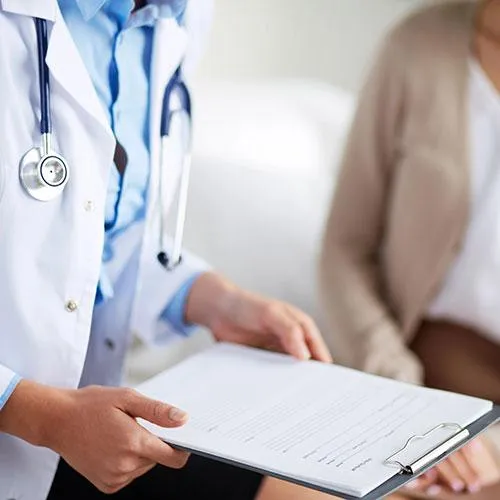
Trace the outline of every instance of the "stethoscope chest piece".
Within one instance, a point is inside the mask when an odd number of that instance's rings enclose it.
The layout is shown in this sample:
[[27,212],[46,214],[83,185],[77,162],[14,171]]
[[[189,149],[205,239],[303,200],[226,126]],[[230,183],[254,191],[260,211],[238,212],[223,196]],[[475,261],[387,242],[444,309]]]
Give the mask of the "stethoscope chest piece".
[[51,201],[61,194],[68,181],[69,176],[68,167],[65,160],[60,156],[52,152],[44,154],[41,148],[35,147],[31,149],[21,158],[19,170],[20,178],[21,183],[29,195],[40,201]]

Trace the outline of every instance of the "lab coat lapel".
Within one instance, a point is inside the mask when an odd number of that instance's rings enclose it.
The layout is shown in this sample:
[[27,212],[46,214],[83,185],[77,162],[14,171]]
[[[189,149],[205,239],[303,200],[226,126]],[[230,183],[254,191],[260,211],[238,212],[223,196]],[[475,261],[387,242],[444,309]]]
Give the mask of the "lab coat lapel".
[[46,61],[52,77],[63,87],[73,99],[75,106],[79,107],[81,111],[88,114],[112,135],[111,128],[87,70],[59,9],[57,7],[55,22],[50,33],[48,49]]
[[57,0],[0,0],[0,5],[4,11],[19,15],[24,15],[30,17],[36,17],[47,20],[54,21],[56,16],[57,6]]
[[158,20],[154,32],[151,73],[150,102],[150,177],[148,193],[148,202],[144,234],[140,256],[138,281],[132,309],[130,321],[131,329],[147,341],[152,341],[152,333],[155,329],[158,313],[165,305],[165,298],[163,294],[158,292],[158,276],[165,271],[157,261],[156,256],[159,249],[159,243],[158,238],[160,229],[159,214],[161,209],[168,210],[172,200],[172,195],[175,189],[175,178],[179,178],[180,166],[166,165],[163,174],[163,180],[166,187],[162,195],[162,204],[159,203],[158,190],[158,183],[160,163],[160,126],[163,100],[165,88],[176,70],[182,62],[186,51],[188,38],[185,30],[172,17]]

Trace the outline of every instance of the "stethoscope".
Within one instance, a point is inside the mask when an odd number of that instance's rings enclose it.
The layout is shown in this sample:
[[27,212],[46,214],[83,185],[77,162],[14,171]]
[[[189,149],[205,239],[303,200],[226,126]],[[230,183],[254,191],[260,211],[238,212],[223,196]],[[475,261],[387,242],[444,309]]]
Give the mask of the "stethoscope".
[[[157,259],[164,268],[170,271],[176,268],[182,261],[182,246],[187,204],[192,155],[192,118],[190,93],[182,79],[180,67],[178,68],[166,88],[164,93],[160,132],[161,136],[159,177],[158,181],[159,195],[160,226]],[[69,168],[66,159],[52,149],[52,128],[50,102],[50,83],[49,72],[46,60],[48,43],[47,24],[46,20],[35,18],[39,75],[39,83],[41,114],[40,123],[41,145],[31,149],[21,158],[19,170],[21,184],[29,195],[38,201],[51,201],[58,197],[63,191],[69,179]],[[178,129],[182,139],[182,158],[181,173],[177,196],[178,196],[177,213],[175,219],[175,231],[170,256],[165,249],[165,213],[162,194],[163,190],[166,151],[170,148],[169,140]]]
[[[172,270],[182,262],[182,250],[183,236],[186,217],[190,174],[192,158],[192,111],[190,93],[181,76],[181,70],[179,66],[166,88],[163,100],[160,132],[161,138],[159,180],[158,184],[159,188],[160,216],[159,246],[160,250],[157,256],[159,263],[168,270]],[[162,195],[164,182],[165,162],[165,153],[169,147],[168,143],[177,130],[182,141],[182,160],[180,180],[177,194],[178,198],[174,235],[171,255],[169,256],[165,250],[165,218],[166,214],[162,203],[163,199]]]
[[61,194],[69,179],[69,170],[66,160],[60,155],[54,152],[52,148],[52,129],[50,105],[50,87],[49,72],[46,60],[48,42],[47,29],[47,21],[35,17],[39,77],[39,85],[41,114],[40,125],[41,143],[40,147],[33,147],[21,158],[19,171],[21,182],[28,194],[39,201],[51,201]]

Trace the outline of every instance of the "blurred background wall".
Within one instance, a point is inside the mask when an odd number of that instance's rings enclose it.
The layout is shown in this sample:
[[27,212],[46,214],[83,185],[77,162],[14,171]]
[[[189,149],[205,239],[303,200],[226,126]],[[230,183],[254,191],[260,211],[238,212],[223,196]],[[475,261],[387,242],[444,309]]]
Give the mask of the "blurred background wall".
[[425,2],[421,0],[215,0],[215,14],[213,30],[209,48],[201,66],[199,76],[203,79],[261,79],[287,77],[316,79],[349,91],[357,91],[365,69],[379,41],[389,26],[410,10]]
[[[186,247],[208,261],[213,267],[245,288],[292,303],[314,317],[329,342],[329,333],[323,318],[317,283],[317,265],[323,229],[359,88],[383,36],[392,24],[425,0],[215,0],[214,22],[209,44],[194,81],[195,147],[185,237]],[[186,342],[173,343],[160,350],[152,350],[138,344],[134,345],[129,358],[129,378],[134,383],[146,378],[206,345],[210,340],[205,331]]]

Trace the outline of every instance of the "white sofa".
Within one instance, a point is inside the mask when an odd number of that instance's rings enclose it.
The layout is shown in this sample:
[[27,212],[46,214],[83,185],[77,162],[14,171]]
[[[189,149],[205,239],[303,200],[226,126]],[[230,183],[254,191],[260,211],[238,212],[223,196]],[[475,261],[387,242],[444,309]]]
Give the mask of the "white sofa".
[[[195,149],[186,237],[186,247],[205,258],[216,268],[242,286],[291,302],[305,310],[323,325],[316,294],[316,269],[322,231],[339,161],[352,113],[354,101],[352,96],[329,86],[305,81],[277,81],[257,84],[214,83],[197,87]],[[129,357],[128,372],[131,383],[144,379],[208,343],[208,335],[201,333],[194,338],[153,351],[135,344]]]

